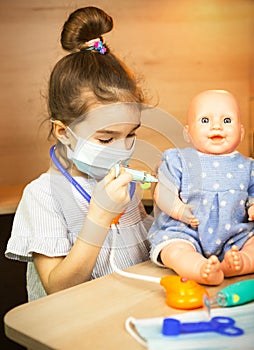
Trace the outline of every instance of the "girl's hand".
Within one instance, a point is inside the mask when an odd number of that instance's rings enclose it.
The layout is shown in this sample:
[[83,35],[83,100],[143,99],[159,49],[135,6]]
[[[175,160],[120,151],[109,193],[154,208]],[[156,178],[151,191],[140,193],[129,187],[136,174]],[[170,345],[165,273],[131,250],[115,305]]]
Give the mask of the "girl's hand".
[[179,219],[180,220],[183,222],[184,222],[195,228],[196,227],[199,225],[199,220],[193,215],[192,210],[193,206],[186,204],[184,204],[184,206],[182,208]]
[[97,183],[93,192],[89,208],[88,217],[98,223],[102,225],[109,225],[116,216],[124,211],[130,201],[130,196],[128,186],[132,179],[132,175],[128,173],[122,168],[121,168],[119,176],[115,179],[115,168],[113,167],[105,177],[104,179]]
[[254,219],[254,204],[250,206],[248,210],[248,214],[249,218],[248,219],[249,221],[253,221]]

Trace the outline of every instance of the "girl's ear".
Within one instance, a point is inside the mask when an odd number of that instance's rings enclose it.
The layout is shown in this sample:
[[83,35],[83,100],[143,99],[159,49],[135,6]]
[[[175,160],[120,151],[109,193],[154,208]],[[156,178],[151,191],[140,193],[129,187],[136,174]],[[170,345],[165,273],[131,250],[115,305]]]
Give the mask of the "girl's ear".
[[184,140],[188,143],[192,142],[191,141],[189,134],[189,127],[190,126],[186,125],[185,126],[183,129],[183,134]]
[[66,145],[70,145],[70,139],[67,135],[66,132],[66,128],[67,128],[62,122],[58,120],[54,120],[53,122],[52,120],[53,126],[53,128],[54,134],[59,141],[63,144]]

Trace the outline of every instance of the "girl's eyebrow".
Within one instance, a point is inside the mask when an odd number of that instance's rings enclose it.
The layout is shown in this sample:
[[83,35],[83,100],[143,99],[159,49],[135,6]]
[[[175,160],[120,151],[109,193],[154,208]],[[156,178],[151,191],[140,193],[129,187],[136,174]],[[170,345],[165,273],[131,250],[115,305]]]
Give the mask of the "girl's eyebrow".
[[[110,134],[110,135],[114,134],[112,135],[117,135],[121,133],[121,132],[113,130],[107,129],[100,129],[95,132],[97,133]],[[138,129],[141,125],[142,124],[139,124],[135,126],[131,131],[132,132]]]

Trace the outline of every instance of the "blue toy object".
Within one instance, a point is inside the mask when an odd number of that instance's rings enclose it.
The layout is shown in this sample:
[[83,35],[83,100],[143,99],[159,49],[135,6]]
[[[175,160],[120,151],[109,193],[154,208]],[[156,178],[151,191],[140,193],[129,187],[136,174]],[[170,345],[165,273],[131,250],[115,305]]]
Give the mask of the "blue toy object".
[[213,318],[208,322],[194,322],[182,323],[178,320],[173,318],[165,318],[163,321],[162,334],[166,336],[176,336],[180,334],[192,333],[209,332],[215,332],[227,336],[241,336],[244,332],[242,329],[234,326],[235,322],[234,318],[228,317],[218,316]]

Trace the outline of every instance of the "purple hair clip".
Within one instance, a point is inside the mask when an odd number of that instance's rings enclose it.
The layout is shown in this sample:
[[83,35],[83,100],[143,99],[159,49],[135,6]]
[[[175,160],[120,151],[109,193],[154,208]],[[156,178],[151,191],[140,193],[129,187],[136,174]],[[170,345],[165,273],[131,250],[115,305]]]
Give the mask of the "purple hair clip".
[[100,54],[105,54],[105,53],[107,50],[108,49],[104,46],[102,41],[99,38],[91,40],[85,44],[89,46],[85,49],[88,50],[94,50],[99,51]]

